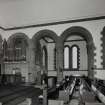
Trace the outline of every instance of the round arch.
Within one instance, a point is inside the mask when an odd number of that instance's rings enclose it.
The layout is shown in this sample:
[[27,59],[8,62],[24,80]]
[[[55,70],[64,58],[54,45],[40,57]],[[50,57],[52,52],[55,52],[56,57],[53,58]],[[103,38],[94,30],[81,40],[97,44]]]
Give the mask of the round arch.
[[65,30],[61,35],[61,37],[60,35],[62,45],[64,46],[64,43],[67,38],[74,35],[75,34],[80,36],[84,38],[84,39],[87,43],[88,58],[88,72],[89,70],[88,75],[90,78],[93,78],[93,74],[94,62],[94,50],[95,48],[93,40],[92,35],[88,30],[82,27],[78,26],[74,26],[72,27],[71,27]]
[[[36,33],[32,38],[32,40],[34,51],[36,51],[37,47],[37,45],[40,39],[46,37],[48,37],[52,39],[53,40],[54,40],[55,44],[55,48],[57,43],[58,43],[58,37],[56,33],[50,30],[46,29],[45,30],[41,30]],[[36,56],[36,55],[37,54],[33,55]]]
[[[32,38],[32,42],[34,53],[35,51],[33,59],[35,60],[33,62],[36,68],[38,65],[40,69],[43,69],[42,78],[43,80],[43,75],[49,75],[48,74],[48,70],[47,72],[48,66],[47,69],[42,68],[41,65],[42,64],[36,65],[36,59],[35,61],[36,57],[37,53],[36,54],[37,50],[37,47],[39,42],[41,38],[47,37],[52,39],[54,41],[55,45],[56,46],[58,39],[58,37],[56,33],[50,30],[46,29],[42,30],[41,30],[34,34],[34,36]],[[37,71],[38,71],[37,67],[36,70]],[[40,76],[41,78],[41,74],[40,72]],[[45,47],[44,48],[45,50]],[[48,53],[48,52],[47,51],[47,53]],[[47,62],[46,61],[46,63],[47,63]],[[46,77],[47,76],[45,76],[45,77]]]
[[29,38],[26,34],[19,32],[21,33],[15,33],[10,36],[7,41],[8,45],[13,45],[14,41],[13,40],[17,38],[22,38],[26,40],[27,45],[29,45]]
[[[43,74],[46,73],[44,74],[48,75],[47,72],[48,74],[48,69],[47,71],[48,67],[47,65],[47,68],[47,69],[46,69],[42,68],[41,64],[38,65],[36,64],[37,60],[36,61],[37,55],[37,47],[39,42],[41,38],[47,37],[52,39],[54,41],[55,45],[55,48],[58,41],[58,37],[56,33],[50,30],[46,29],[43,30],[41,30],[34,34],[34,36],[32,38],[32,42],[33,50],[35,53],[34,54],[33,61],[33,65],[35,65],[35,67],[38,66],[42,69],[43,69]],[[48,56],[48,51],[47,54]],[[47,61],[46,63],[48,63]],[[37,69],[36,70],[37,72]]]
[[67,29],[61,34],[61,38],[63,42],[69,37],[74,35],[72,34],[76,34],[84,38],[85,41],[86,39],[88,46],[90,44],[94,46],[92,35],[88,30],[82,27],[78,26],[75,26],[71,27]]
[[46,30],[42,30],[36,33],[32,38],[32,40],[34,43],[35,45],[37,42],[37,41],[44,37],[48,37],[54,40],[55,43],[57,43],[57,41],[58,37],[56,33],[50,30],[44,29]]

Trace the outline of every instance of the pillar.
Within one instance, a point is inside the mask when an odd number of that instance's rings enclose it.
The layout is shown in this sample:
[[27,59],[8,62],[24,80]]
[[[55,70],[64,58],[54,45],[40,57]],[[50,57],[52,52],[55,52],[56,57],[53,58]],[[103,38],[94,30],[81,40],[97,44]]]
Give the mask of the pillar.
[[95,78],[94,77],[94,52],[95,46],[94,48],[93,44],[89,44],[91,45],[88,45],[87,49],[88,47],[87,51],[88,49],[88,77],[91,79]]
[[32,41],[30,39],[29,44],[27,51],[27,55],[28,67],[28,81],[30,82],[34,82],[35,80],[33,79],[35,79],[34,75],[35,77],[34,73],[35,69],[34,57],[35,59],[34,50],[34,49]]
[[57,57],[57,82],[60,83],[58,82],[62,81],[63,77],[63,54],[64,56],[63,51],[63,44],[61,40],[60,39],[59,37],[56,45]]
[[30,39],[29,47],[27,53],[28,51],[28,56],[27,54],[28,58],[29,69],[28,74],[29,82],[34,82],[38,85],[41,85],[41,69],[39,64],[37,64],[36,60],[35,62],[36,57],[35,59],[37,51],[37,47],[33,41],[31,40]]
[[102,43],[101,48],[102,46],[102,55],[101,59],[103,60],[102,65],[104,70],[105,68],[105,27],[104,27],[101,33],[102,35],[102,40],[101,38]]

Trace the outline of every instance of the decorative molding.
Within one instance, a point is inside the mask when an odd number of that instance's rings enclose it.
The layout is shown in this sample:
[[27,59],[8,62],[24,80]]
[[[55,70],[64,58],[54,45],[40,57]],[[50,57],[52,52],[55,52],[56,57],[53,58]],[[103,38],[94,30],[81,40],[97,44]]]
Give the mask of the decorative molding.
[[76,40],[67,40],[63,42],[75,42],[82,41],[86,41],[82,39],[78,39]]
[[27,25],[16,27],[6,28],[2,26],[0,26],[0,30],[1,29],[5,31],[13,30],[22,29],[30,28],[39,27],[47,26],[54,25],[64,24],[69,23],[73,23],[80,22],[89,21],[98,20],[105,19],[105,16],[97,16],[97,17],[83,18],[79,19],[75,19],[64,21],[53,22],[49,23],[37,24],[31,25]]
[[80,58],[81,54],[80,53],[80,49],[78,45],[77,57],[78,62],[77,66],[78,64],[78,70],[80,67]]
[[62,71],[89,71],[87,70],[83,70],[71,69],[65,69]]
[[49,42],[44,38],[46,37],[42,37],[43,40],[47,43]]
[[101,50],[102,54],[101,58],[103,61],[101,64],[103,65],[103,69],[105,69],[105,27],[103,27],[103,29],[101,33],[102,37],[101,38],[102,43],[101,46],[103,49]]
[[56,44],[58,37],[56,33],[51,30],[45,29],[46,30],[41,30],[34,34],[33,38],[32,36],[32,41],[35,43],[39,40],[44,37],[48,37],[52,39],[52,41],[53,39]]
[[95,68],[92,70],[96,71],[100,71],[105,70],[105,69],[101,68]]

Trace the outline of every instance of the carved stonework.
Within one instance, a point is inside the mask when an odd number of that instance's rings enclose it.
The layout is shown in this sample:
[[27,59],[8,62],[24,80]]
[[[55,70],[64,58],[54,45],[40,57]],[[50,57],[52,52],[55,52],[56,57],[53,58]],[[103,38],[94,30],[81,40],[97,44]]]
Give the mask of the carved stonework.
[[103,67],[104,70],[105,68],[105,27],[104,27],[101,33],[102,37],[101,39],[102,43],[101,45],[102,49],[102,50],[101,53],[102,51],[102,56],[101,57],[103,61],[102,63]]

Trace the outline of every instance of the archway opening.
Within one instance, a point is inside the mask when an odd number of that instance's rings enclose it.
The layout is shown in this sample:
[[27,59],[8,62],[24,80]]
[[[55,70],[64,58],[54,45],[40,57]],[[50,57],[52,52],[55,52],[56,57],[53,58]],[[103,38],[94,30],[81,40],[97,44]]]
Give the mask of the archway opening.
[[[39,40],[38,44],[39,42],[40,48],[38,49],[40,49],[37,54],[38,54],[37,57],[39,56],[42,58],[38,59],[41,61],[39,61],[39,65],[41,69],[41,73],[43,78],[42,77],[42,81],[43,83],[44,76],[42,75],[47,74],[47,75],[52,71],[56,71],[56,64],[55,62],[56,60],[55,61],[56,57],[55,53],[56,55],[55,50],[55,43],[53,39],[49,37],[43,37]],[[49,78],[48,80],[48,85],[50,88],[52,84],[51,83],[50,81],[49,83],[50,79]],[[48,78],[52,77],[50,76],[48,76]],[[37,63],[37,58],[36,61]],[[45,81],[46,82],[47,84],[47,81]],[[37,48],[36,50],[38,50]]]
[[64,71],[71,71],[66,73],[68,74],[65,73],[65,75],[74,75],[76,74],[77,76],[77,73],[81,75],[87,75],[88,65],[87,61],[88,62],[87,47],[85,46],[87,46],[86,42],[83,37],[82,37],[78,35],[74,34],[71,36],[66,38],[65,42],[64,43]]
[[[55,44],[54,40],[48,37],[44,37],[42,38],[38,41],[37,42],[36,50],[37,52],[35,58],[35,63],[41,65],[39,66],[43,68],[41,69],[46,69],[47,71],[51,71],[55,70],[55,65],[56,67],[55,63],[56,65],[55,60],[56,56],[55,55]],[[38,57],[39,55],[39,59]]]
[[[43,31],[39,31],[33,38],[35,50],[34,55],[35,53],[35,66],[37,67],[36,69],[38,75],[40,75],[36,77],[40,77],[42,78],[38,80],[40,81],[41,79],[41,81],[42,86],[45,82],[49,87],[53,87],[51,86],[54,85],[54,81],[56,80],[53,80],[53,77],[56,77],[55,72],[57,72],[56,69],[56,43],[57,37],[55,33],[51,31],[47,30],[41,30]],[[46,77],[47,79],[47,80],[45,79]],[[43,81],[44,80],[46,81]]]
[[[29,45],[29,38],[23,33],[16,33],[12,35],[8,38],[7,42],[6,40],[4,40],[3,45],[3,56],[5,72],[4,74],[6,75],[6,78],[8,78],[8,81],[5,82],[10,83],[18,83],[29,82],[29,69],[27,65],[28,65],[28,53],[29,49],[28,51]],[[12,77],[13,81],[11,79]]]
[[[76,74],[89,76],[89,78],[93,78],[93,74],[94,62],[94,47],[95,49],[92,36],[90,32],[84,28],[83,27],[75,26],[70,28],[66,30],[65,30],[61,36],[63,42],[62,42],[64,47],[67,46],[69,46],[69,69],[65,69],[65,67],[63,73],[65,75],[74,75]],[[76,51],[73,50],[75,49]],[[68,59],[67,60],[68,62]]]
[[4,51],[5,49],[4,53],[4,57],[5,61],[10,62],[15,62],[26,61],[27,59],[27,51],[29,44],[29,40],[27,36],[25,34],[21,33],[15,33],[17,34],[13,34],[13,35],[9,37],[8,41],[4,40],[3,47],[4,45]]

